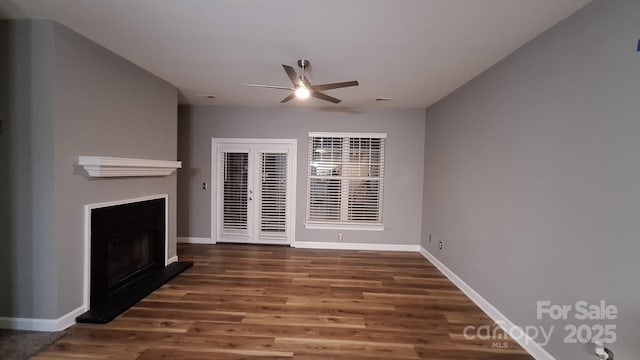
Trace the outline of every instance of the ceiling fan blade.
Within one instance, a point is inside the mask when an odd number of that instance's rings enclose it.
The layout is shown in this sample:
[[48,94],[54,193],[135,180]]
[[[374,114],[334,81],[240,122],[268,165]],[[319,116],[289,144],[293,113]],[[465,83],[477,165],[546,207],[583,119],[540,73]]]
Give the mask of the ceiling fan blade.
[[273,86],[269,85],[251,84],[242,84],[242,85],[254,87],[267,88],[280,89],[293,91],[294,89],[289,87]]
[[334,103],[335,104],[339,103],[342,101],[341,100],[327,95],[322,93],[318,91],[312,91],[310,95],[316,98]]
[[302,78],[302,81],[304,85],[307,89],[312,89],[313,86],[312,85],[308,80],[307,78]]
[[284,98],[280,103],[284,103],[288,102],[294,98],[295,98],[295,94],[290,94],[290,95]]
[[340,88],[355,86],[359,85],[358,81],[348,81],[346,82],[333,83],[327,84],[314,85],[313,84],[312,89],[320,91],[325,90]]
[[292,82],[295,86],[299,86],[302,84],[294,68],[288,65],[282,64],[282,66]]

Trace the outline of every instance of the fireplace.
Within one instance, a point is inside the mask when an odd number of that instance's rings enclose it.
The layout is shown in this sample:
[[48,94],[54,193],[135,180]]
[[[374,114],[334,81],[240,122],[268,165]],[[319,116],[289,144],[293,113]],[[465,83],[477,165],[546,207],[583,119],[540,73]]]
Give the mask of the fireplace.
[[156,199],[94,209],[91,213],[91,234],[90,303],[92,307],[102,303],[121,288],[150,272],[160,269],[165,266],[165,198]]
[[166,195],[161,197],[96,207],[88,208],[89,240],[89,310],[77,318],[77,322],[106,323],[172,278],[192,265],[191,263],[174,263],[166,266]]

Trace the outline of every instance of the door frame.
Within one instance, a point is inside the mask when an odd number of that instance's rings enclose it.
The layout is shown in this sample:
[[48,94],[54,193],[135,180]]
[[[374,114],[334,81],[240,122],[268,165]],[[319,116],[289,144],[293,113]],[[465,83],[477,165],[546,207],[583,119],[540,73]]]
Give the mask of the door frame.
[[210,197],[210,206],[211,244],[217,243],[218,239],[218,235],[217,228],[218,224],[217,217],[217,200],[219,189],[219,185],[217,179],[217,167],[218,165],[217,148],[219,144],[251,144],[255,145],[266,144],[264,145],[275,144],[287,145],[292,146],[290,175],[289,184],[290,196],[287,201],[287,206],[290,210],[289,214],[288,223],[289,237],[290,241],[288,245],[295,248],[296,212],[296,198],[297,166],[297,139],[282,139],[260,138],[212,138],[211,145]]

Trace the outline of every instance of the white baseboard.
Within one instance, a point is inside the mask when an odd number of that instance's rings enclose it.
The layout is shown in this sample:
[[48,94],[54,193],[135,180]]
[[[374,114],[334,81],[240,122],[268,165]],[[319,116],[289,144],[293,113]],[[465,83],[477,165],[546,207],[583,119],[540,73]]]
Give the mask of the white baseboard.
[[0,328],[6,329],[21,330],[35,331],[52,332],[61,331],[75,324],[75,318],[86,311],[82,305],[81,307],[77,308],[57,319],[22,318],[12,317],[0,317]]
[[[472,288],[424,248],[420,245],[419,252],[435,266],[455,285],[497,324],[503,324],[502,328],[508,333],[513,329],[516,325]],[[537,360],[555,360],[555,358],[550,354],[540,345],[531,338],[527,336],[519,339],[514,339],[520,346]]]
[[175,262],[178,262],[178,256],[176,255],[172,257],[168,259],[167,260],[166,266],[167,265],[168,265]]
[[419,245],[409,245],[387,244],[354,243],[323,242],[296,241],[292,246],[296,248],[319,249],[344,250],[360,250],[383,251],[398,251],[415,252],[419,251]]
[[211,240],[211,238],[203,237],[177,237],[177,242],[179,243],[200,244],[214,244]]

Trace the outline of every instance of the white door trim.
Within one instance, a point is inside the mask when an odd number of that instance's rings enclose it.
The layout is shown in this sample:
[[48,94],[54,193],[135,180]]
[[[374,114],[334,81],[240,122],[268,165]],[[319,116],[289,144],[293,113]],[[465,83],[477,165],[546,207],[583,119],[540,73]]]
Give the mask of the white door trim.
[[273,139],[251,138],[212,138],[211,152],[210,205],[211,244],[215,244],[218,240],[218,222],[213,220],[218,217],[217,198],[219,191],[218,187],[217,174],[218,161],[217,150],[219,144],[246,144],[261,145],[278,144],[291,146],[291,165],[288,169],[288,175],[290,191],[290,196],[287,203],[288,213],[288,222],[289,244],[291,247],[295,247],[296,213],[296,194],[297,172],[297,139]]

